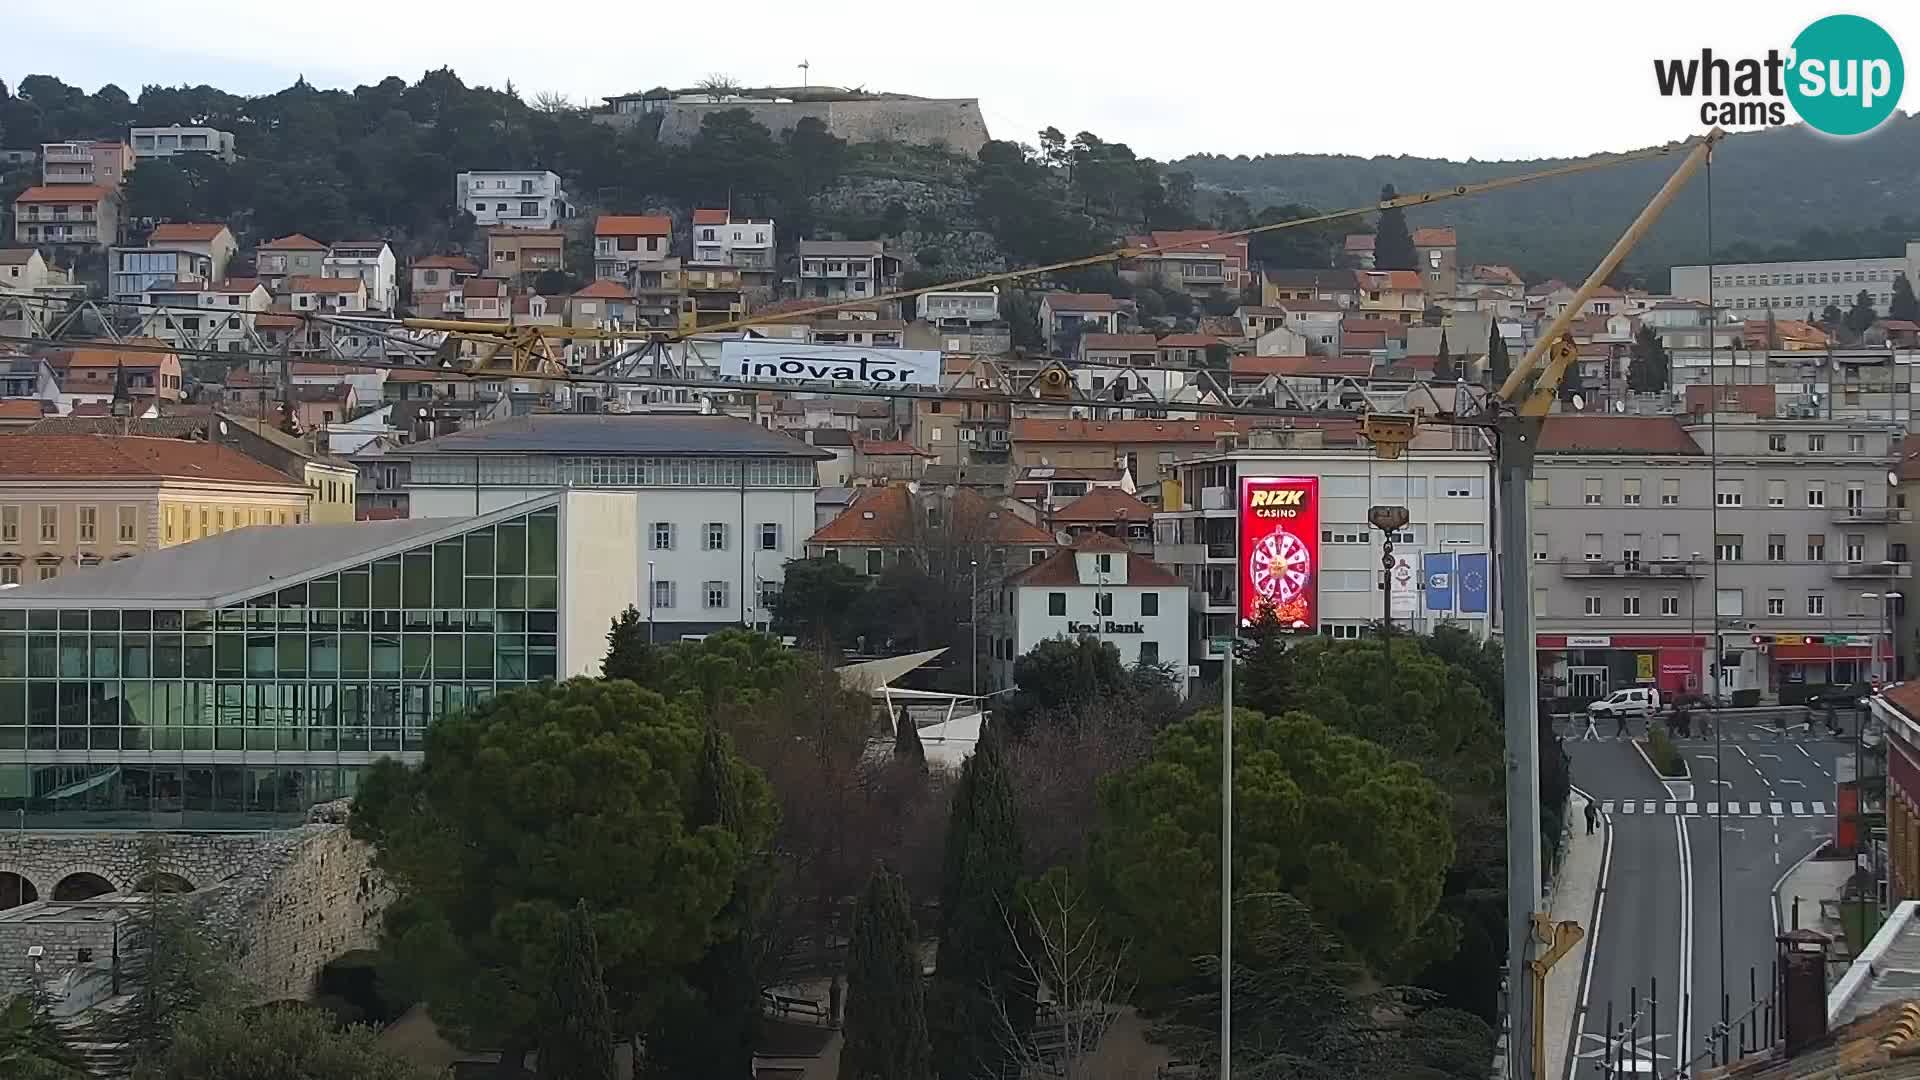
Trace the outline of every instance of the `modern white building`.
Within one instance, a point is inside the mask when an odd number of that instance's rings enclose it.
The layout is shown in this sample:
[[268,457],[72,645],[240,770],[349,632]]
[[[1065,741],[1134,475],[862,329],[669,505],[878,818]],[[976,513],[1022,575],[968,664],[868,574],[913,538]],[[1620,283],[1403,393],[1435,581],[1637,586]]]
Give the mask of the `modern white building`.
[[1315,558],[1318,632],[1340,639],[1360,638],[1368,625],[1384,619],[1381,585],[1382,534],[1368,523],[1370,506],[1405,505],[1410,523],[1394,536],[1395,554],[1414,570],[1395,599],[1399,627],[1425,631],[1448,617],[1482,635],[1488,632],[1488,614],[1427,611],[1421,568],[1425,552],[1467,554],[1492,551],[1491,455],[1478,432],[1466,429],[1422,432],[1397,461],[1381,461],[1345,421],[1319,428],[1257,430],[1248,434],[1243,448],[1188,458],[1173,465],[1183,503],[1155,514],[1155,562],[1177,573],[1192,588],[1197,662],[1218,664],[1237,615],[1235,584],[1239,561],[1237,501],[1240,477],[1306,476],[1319,477],[1318,550]]
[[737,217],[725,209],[695,209],[693,219],[692,253],[691,264],[716,264],[733,266],[745,273],[770,273],[776,268],[774,219]]
[[205,154],[229,162],[236,160],[235,138],[232,133],[204,126],[171,125],[164,127],[134,127],[130,129],[130,139],[135,159],[140,161],[172,157],[181,154]]
[[1889,304],[1894,279],[1904,274],[1910,282],[1920,282],[1920,240],[1909,240],[1904,256],[1760,263],[1676,266],[1671,269],[1670,292],[1677,298],[1708,301],[1710,284],[1714,304],[1733,313],[1758,313],[1770,309],[1783,318],[1804,316],[1807,311],[1819,312],[1830,304],[1847,309],[1862,290],[1868,293],[1877,311],[1884,315]]
[[831,455],[782,434],[727,416],[538,414],[499,421],[391,450],[390,456],[410,460],[409,507],[414,518],[480,514],[523,502],[555,489],[593,488],[638,493],[636,517],[622,525],[638,534],[639,580],[651,582],[635,601],[663,641],[733,626],[766,624],[789,559],[802,557],[815,522],[816,462]]
[[341,279],[358,279],[365,283],[368,309],[390,313],[397,305],[399,296],[397,262],[394,253],[385,240],[375,240],[335,243],[322,260],[322,277]]
[[558,174],[545,170],[488,170],[461,172],[456,176],[456,204],[473,215],[478,227],[506,226],[529,229],[552,229],[576,212]]
[[1189,677],[1189,586],[1184,580],[1132,550],[1117,537],[1093,533],[1071,548],[1063,548],[1006,580],[997,607],[1010,617],[1011,648],[992,649],[995,676],[1000,685],[1010,684],[1013,660],[1044,641],[1058,637],[1092,637],[1115,646],[1124,664],[1165,665],[1184,697]]

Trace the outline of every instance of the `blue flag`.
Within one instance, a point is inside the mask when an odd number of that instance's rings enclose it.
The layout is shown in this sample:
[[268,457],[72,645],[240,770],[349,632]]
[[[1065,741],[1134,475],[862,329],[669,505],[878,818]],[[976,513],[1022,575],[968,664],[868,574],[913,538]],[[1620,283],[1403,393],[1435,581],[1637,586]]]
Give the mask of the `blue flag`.
[[1453,577],[1455,557],[1452,552],[1428,552],[1423,557],[1422,573],[1425,581],[1425,610],[1450,613],[1454,606],[1454,586]]
[[1461,554],[1459,562],[1460,611],[1472,613],[1487,613],[1489,609],[1489,591],[1490,561],[1488,553]]

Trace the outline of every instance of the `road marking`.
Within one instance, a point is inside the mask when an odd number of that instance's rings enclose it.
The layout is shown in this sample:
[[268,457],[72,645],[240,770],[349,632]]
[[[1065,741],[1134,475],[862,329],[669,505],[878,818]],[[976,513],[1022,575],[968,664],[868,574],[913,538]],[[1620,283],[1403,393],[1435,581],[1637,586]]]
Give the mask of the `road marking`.
[[1655,802],[1652,800],[1646,800],[1643,805],[1642,812],[1649,814],[1655,813]]
[[1612,800],[1606,800],[1601,803],[1601,812],[1608,814],[1613,813],[1615,808],[1615,802]]
[[1612,849],[1609,820],[1603,839],[1603,859],[1592,916],[1592,925],[1587,928],[1587,947],[1584,951],[1585,970],[1580,991],[1577,1016],[1581,1017],[1580,1026],[1584,1028],[1590,1018],[1588,1007],[1594,968],[1592,946],[1597,940],[1609,884]]
[[1716,759],[1716,755],[1705,753],[1696,753],[1694,756],[1698,759],[1711,761]]
[[1624,814],[1631,814],[1635,812],[1637,804],[1630,800],[1622,802],[1620,808],[1620,812]]
[[1782,804],[1778,801],[1769,803],[1770,813],[1773,816],[1780,816],[1783,812]]
[[1675,814],[1677,811],[1676,803],[1671,801],[1664,803],[1664,812],[1669,815]]
[[1783,778],[1778,782],[1783,785],[1806,786],[1804,780]]
[[1759,802],[1750,802],[1748,813],[1755,816],[1759,816],[1761,811]]
[[1781,863],[1781,856],[1778,850],[1773,853],[1774,865],[1779,866]]
[[1718,816],[1720,813],[1720,804],[1717,802],[1710,802],[1706,804],[1706,813],[1710,816]]
[[1791,805],[1791,813],[1797,816],[1804,813],[1804,802],[1793,802]]
[[1693,802],[1687,802],[1685,805],[1685,812],[1690,815],[1697,814],[1697,803]]
[[1816,815],[1824,816],[1826,813],[1826,804],[1823,802],[1813,802],[1811,805],[1812,813]]
[[1693,937],[1694,907],[1690,836],[1684,819],[1676,818],[1676,835],[1680,865],[1681,909],[1679,964],[1680,991],[1676,1005],[1676,1051],[1683,1057],[1690,1042],[1690,1019],[1688,1005],[1692,999]]
[[1755,757],[1762,759],[1777,761],[1781,760],[1780,755],[1767,753],[1754,754]]

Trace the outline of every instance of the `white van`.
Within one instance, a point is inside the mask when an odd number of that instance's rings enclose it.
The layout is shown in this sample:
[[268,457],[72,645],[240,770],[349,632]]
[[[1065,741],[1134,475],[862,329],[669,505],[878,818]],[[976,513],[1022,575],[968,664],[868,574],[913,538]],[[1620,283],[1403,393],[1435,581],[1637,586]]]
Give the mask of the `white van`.
[[1657,688],[1641,686],[1616,690],[1605,699],[1591,703],[1588,708],[1589,714],[1596,718],[1649,717],[1658,712],[1660,705],[1660,697]]

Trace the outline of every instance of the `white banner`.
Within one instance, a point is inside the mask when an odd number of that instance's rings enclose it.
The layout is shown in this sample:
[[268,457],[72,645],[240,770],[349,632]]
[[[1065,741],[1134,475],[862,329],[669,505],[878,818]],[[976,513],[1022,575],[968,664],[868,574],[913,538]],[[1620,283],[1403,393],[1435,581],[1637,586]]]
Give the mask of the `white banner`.
[[1416,613],[1420,594],[1419,580],[1421,557],[1418,552],[1403,552],[1397,545],[1394,553],[1395,565],[1391,571],[1390,598],[1390,611],[1394,617],[1411,617]]
[[[727,340],[722,345],[721,376],[726,379],[850,384],[889,387],[908,385],[939,387],[942,368],[941,351],[810,344],[764,340]],[[861,323],[852,320],[845,325],[857,329]]]

